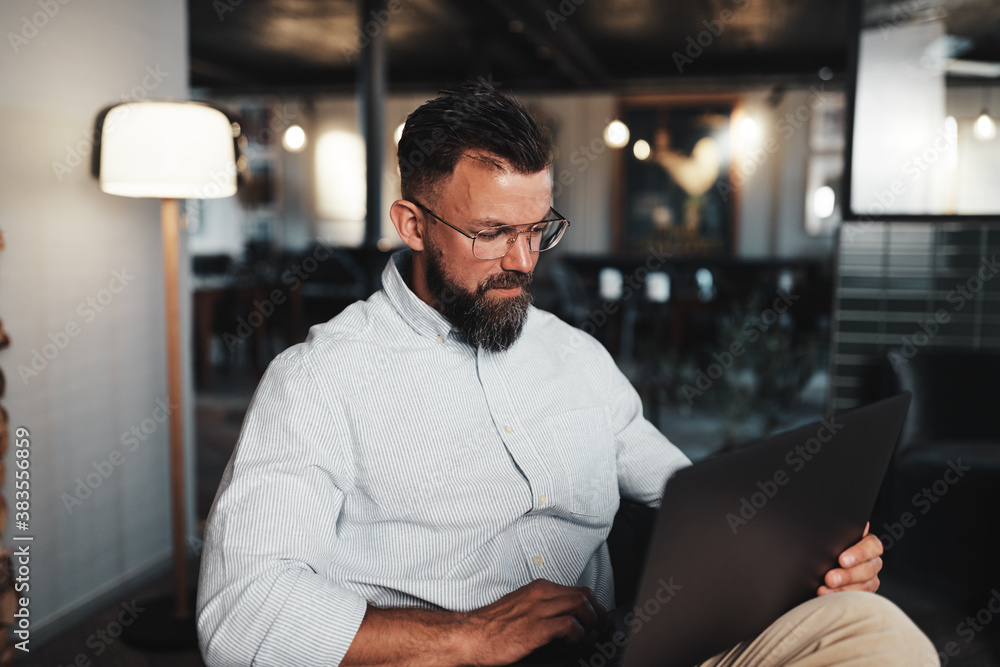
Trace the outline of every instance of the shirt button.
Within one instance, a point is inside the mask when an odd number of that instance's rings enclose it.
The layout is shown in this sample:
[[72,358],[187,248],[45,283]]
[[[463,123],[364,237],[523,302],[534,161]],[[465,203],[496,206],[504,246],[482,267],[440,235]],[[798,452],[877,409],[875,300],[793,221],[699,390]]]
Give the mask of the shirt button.
[[547,503],[547,498],[545,494],[541,494],[540,496],[539,494],[538,500],[539,506],[543,506]]
[[540,556],[536,555],[533,559],[534,564],[539,567],[543,566],[544,560],[542,556]]
[[509,434],[510,434],[513,432],[513,428],[509,425],[505,425],[504,427],[504,431]]
[[445,340],[443,336],[439,335],[436,338],[436,342],[440,344],[443,343],[444,343]]

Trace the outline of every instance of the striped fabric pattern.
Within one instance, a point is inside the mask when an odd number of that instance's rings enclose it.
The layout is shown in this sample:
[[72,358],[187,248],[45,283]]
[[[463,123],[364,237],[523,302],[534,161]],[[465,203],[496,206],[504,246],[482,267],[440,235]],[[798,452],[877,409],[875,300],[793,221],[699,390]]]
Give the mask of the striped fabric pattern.
[[256,392],[209,517],[198,597],[198,626],[203,656],[209,665],[338,665],[356,633],[368,606],[476,610],[537,578],[591,587],[604,607],[613,607],[614,593],[606,540],[621,496],[656,506],[666,477],[690,461],[643,417],[639,397],[599,342],[545,312],[531,307],[522,336],[507,352],[493,353],[467,345],[446,319],[411,292],[402,278],[411,260],[406,250],[394,256],[383,273],[383,290],[312,330],[308,340],[283,352],[269,367]]

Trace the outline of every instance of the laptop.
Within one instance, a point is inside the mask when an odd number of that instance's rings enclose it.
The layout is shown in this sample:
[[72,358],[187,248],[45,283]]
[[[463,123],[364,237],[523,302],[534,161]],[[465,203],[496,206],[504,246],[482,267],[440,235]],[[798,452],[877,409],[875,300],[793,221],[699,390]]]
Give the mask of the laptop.
[[616,630],[592,636],[577,645],[545,646],[519,665],[620,665],[624,667],[690,667],[755,636],[788,610],[812,598],[843,549],[858,541],[871,513],[910,403],[911,393],[905,393],[752,443],[733,453],[702,461],[677,472],[668,480],[650,541],[641,582],[632,608],[615,610]]

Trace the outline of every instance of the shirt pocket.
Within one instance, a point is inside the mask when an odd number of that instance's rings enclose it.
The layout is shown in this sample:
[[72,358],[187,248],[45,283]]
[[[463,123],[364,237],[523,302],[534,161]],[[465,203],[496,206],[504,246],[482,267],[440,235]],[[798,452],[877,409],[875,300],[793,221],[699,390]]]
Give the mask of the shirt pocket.
[[546,419],[545,428],[549,444],[556,452],[554,472],[568,491],[569,496],[568,507],[572,514],[595,517],[600,516],[617,508],[619,499],[614,439],[606,406],[597,406],[559,413]]

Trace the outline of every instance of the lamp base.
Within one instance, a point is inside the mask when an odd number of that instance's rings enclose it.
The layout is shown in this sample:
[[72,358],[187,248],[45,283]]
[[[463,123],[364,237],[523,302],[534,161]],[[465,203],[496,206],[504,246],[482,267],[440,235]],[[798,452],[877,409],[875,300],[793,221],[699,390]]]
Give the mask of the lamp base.
[[131,647],[142,650],[164,652],[198,650],[197,631],[196,632],[194,595],[189,595],[189,613],[184,619],[178,619],[175,615],[175,597],[169,596],[142,601],[137,605],[141,610],[130,625],[123,627],[122,640]]

